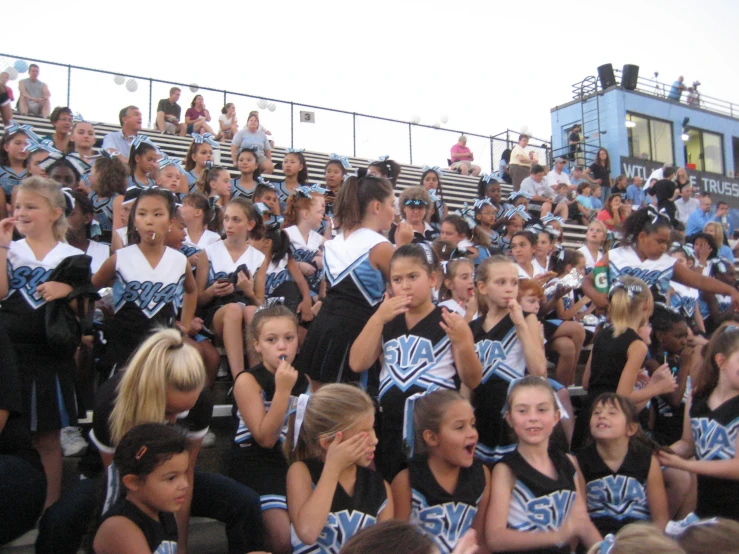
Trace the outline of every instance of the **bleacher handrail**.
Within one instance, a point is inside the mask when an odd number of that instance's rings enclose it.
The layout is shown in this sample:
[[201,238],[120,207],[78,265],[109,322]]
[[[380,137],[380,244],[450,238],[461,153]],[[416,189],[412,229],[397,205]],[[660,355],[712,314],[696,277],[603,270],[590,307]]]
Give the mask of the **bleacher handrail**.
[[[357,118],[364,118],[408,126],[408,147],[410,163],[413,164],[413,128],[425,129],[474,137],[488,141],[490,154],[490,167],[493,172],[499,159],[496,155],[502,149],[494,147],[496,142],[505,141],[508,148],[512,148],[518,133],[508,129],[494,135],[471,132],[385,117],[292,101],[198,85],[198,90],[223,94],[223,104],[226,105],[228,95],[289,105],[291,121],[290,132],[290,147],[295,147],[294,134],[295,107],[326,111],[351,116],[353,125],[352,149],[353,155],[357,157]],[[152,83],[181,87],[184,91],[192,85],[180,82],[92,68],[9,54],[0,53],[0,58],[5,58],[60,67],[67,69],[67,86],[66,105],[76,111],[72,105],[71,91],[72,69],[113,76],[120,76],[148,83],[149,88],[148,111],[148,127],[154,127],[156,116],[155,110],[158,99],[152,99]],[[535,138],[542,143],[541,147],[549,153],[552,141]]]

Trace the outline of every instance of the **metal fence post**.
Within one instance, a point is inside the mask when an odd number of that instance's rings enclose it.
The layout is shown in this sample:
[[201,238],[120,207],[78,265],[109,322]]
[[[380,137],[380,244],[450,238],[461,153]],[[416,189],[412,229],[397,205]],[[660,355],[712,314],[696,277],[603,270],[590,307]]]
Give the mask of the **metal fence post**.
[[149,82],[149,126],[152,127],[152,80],[150,77]]
[[67,97],[67,107],[71,106],[70,105],[71,97],[71,65],[68,65],[68,76]]
[[410,160],[410,164],[413,164],[413,153],[412,144],[412,124],[410,123],[408,124],[409,134],[409,148]]
[[[225,89],[223,92],[223,105],[225,108],[227,96],[227,92]],[[220,129],[219,130],[220,132]]]
[[290,109],[291,121],[291,148],[294,148],[294,105],[291,101],[290,105],[291,111]]
[[494,171],[494,155],[493,138],[491,135],[489,139],[490,149],[491,170],[491,173],[495,172]]
[[355,158],[357,154],[356,145],[356,113],[352,113],[353,131],[353,155]]

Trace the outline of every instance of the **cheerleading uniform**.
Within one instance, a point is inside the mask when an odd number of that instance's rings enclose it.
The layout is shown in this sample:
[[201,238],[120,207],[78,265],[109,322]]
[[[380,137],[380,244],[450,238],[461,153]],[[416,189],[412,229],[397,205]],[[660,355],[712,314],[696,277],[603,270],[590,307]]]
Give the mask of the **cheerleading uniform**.
[[316,267],[316,272],[308,276],[304,276],[314,296],[319,293],[320,285],[324,275],[323,269],[319,270],[314,262],[315,258],[321,250],[324,240],[320,234],[312,230],[309,233],[307,242],[296,225],[293,225],[284,229],[291,242],[292,255],[296,262],[302,262],[310,264]]
[[122,517],[131,521],[138,527],[145,537],[149,551],[153,554],[177,554],[178,528],[173,512],[159,512],[157,520],[153,519],[134,504],[124,497],[119,499],[105,514],[102,519],[103,522],[110,517]]
[[621,275],[628,275],[639,278],[646,283],[649,288],[656,286],[657,292],[664,296],[668,294],[676,260],[666,253],[656,260],[642,260],[631,246],[624,246],[613,249],[608,252],[609,264],[609,283],[613,283],[615,279]]

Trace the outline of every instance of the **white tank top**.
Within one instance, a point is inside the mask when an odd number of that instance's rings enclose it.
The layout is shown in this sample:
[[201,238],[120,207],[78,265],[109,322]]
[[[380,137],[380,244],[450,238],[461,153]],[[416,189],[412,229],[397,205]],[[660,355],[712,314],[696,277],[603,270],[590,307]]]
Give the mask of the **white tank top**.
[[665,296],[668,292],[676,260],[666,253],[656,260],[641,260],[633,248],[627,246],[617,248],[609,251],[609,278],[612,283],[615,278],[621,275],[630,275],[638,278],[645,282],[650,288],[656,284],[659,292]]

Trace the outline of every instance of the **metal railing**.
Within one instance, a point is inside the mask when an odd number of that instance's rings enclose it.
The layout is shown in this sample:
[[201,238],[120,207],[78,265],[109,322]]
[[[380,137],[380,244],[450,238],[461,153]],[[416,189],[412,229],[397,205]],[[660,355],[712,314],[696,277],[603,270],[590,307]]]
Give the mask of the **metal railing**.
[[[657,80],[638,76],[635,91],[657,97],[667,101],[675,102],[711,112],[739,119],[739,104],[705,95],[697,91],[697,86],[692,93],[693,86],[689,83],[684,83],[688,90],[682,92],[679,100],[670,99],[669,96],[672,84],[663,83]],[[604,92],[597,76],[590,76],[572,85],[573,99],[578,100],[599,92]],[[620,85],[622,80],[622,71],[614,68],[614,74],[616,78],[616,86]]]
[[[399,162],[445,166],[451,147],[462,133],[468,137],[467,145],[475,156],[475,162],[486,172],[498,170],[501,153],[515,144],[519,133],[507,130],[492,136],[354,112],[197,85],[126,74],[0,53],[0,71],[17,59],[41,65],[40,79],[49,85],[52,106],[63,104],[58,99],[60,89],[66,90],[66,105],[89,120],[105,122],[118,121],[118,110],[127,105],[144,106],[141,113],[148,118],[148,128],[156,127],[156,106],[160,98],[168,98],[170,88],[177,85],[182,91],[182,99],[187,91],[201,95],[209,102],[234,103],[242,118],[240,125],[246,124],[245,115],[259,106],[262,122],[272,133],[277,145],[287,146],[285,138],[289,134],[289,146],[325,152],[350,153],[355,157],[372,158],[387,154]],[[551,161],[550,141],[532,138],[530,150],[536,151],[541,160]],[[315,123],[303,123],[300,118],[300,111],[314,111]],[[211,109],[211,127],[218,132],[218,109]],[[180,100],[180,104],[185,110],[188,102]]]

